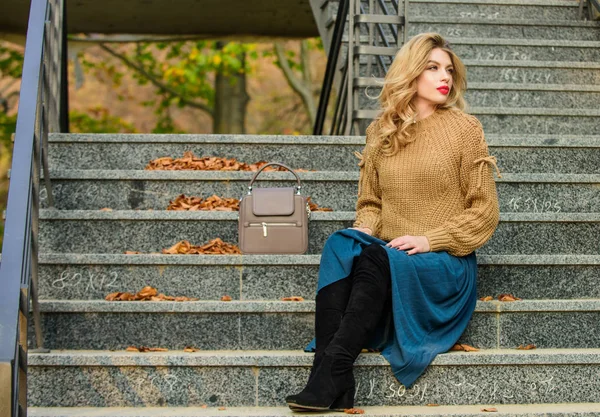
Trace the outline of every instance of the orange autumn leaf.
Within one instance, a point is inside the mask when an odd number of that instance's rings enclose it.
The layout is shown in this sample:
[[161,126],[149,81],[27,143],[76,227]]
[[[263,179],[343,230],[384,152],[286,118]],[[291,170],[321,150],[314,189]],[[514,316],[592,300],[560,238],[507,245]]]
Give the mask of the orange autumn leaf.
[[232,301],[232,297],[228,295],[224,295],[221,297],[221,301]]
[[199,246],[195,246],[184,240],[177,243],[171,247],[162,251],[163,254],[183,254],[187,255],[198,254],[224,254],[228,255],[235,254],[241,254],[239,246],[224,242],[219,238],[215,238],[205,245]]
[[182,350],[185,352],[195,352],[199,351],[199,349],[191,346],[187,346]]
[[220,407],[217,409],[221,411],[226,410],[226,407]]
[[485,301],[485,302],[494,300],[492,296],[486,296],[479,299],[481,301]]
[[155,348],[142,346],[138,347],[133,346],[129,346],[126,350],[126,351],[139,352],[143,352],[141,353],[148,352],[164,352],[168,351],[168,349],[155,347],[153,347]]
[[138,292],[139,293],[134,294],[127,292],[117,292],[108,294],[105,298],[106,301],[197,301],[199,298],[195,298],[180,296],[179,297],[167,296],[161,293],[159,295],[157,289],[149,286],[147,286]]
[[155,296],[158,292],[157,289],[149,286],[147,286],[141,289],[136,295],[141,298],[147,298]]
[[491,407],[487,408],[480,409],[482,410],[480,411],[487,412],[495,412],[499,411],[495,408]]
[[142,253],[138,251],[125,251],[126,256],[127,255],[140,254]]
[[358,408],[352,408],[348,409],[344,409],[344,413],[347,414],[363,414],[366,412],[362,409]]
[[440,405],[435,403],[434,403],[430,403],[425,406],[432,407],[437,407]]
[[449,350],[452,351],[463,351],[468,352],[475,351],[479,351],[479,349],[474,347],[467,344],[461,344],[457,343]]
[[533,344],[529,344],[525,345],[520,345],[516,348],[519,350],[529,350],[536,349],[536,346]]
[[104,207],[106,208],[101,208],[100,211],[105,211],[109,212],[112,211],[112,208]]
[[139,352],[139,349],[137,347],[133,346],[130,346],[126,348],[126,351],[135,352]]
[[299,302],[304,301],[304,298],[300,296],[290,296],[288,297],[284,297],[280,299],[283,301],[292,301]]
[[498,300],[501,301],[506,302],[510,302],[514,301],[521,300],[521,298],[516,297],[511,294],[501,294],[498,296]]

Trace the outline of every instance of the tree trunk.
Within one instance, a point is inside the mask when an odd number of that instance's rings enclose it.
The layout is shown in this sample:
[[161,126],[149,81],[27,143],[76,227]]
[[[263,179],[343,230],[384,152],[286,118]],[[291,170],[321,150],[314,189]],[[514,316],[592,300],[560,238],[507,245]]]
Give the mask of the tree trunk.
[[[216,76],[215,85],[215,98],[213,124],[213,133],[234,134],[245,134],[245,124],[247,105],[250,99],[246,89],[246,76],[245,72],[239,73],[232,75],[224,75],[218,72]],[[244,67],[245,57],[243,53],[239,58],[242,62],[242,68]]]

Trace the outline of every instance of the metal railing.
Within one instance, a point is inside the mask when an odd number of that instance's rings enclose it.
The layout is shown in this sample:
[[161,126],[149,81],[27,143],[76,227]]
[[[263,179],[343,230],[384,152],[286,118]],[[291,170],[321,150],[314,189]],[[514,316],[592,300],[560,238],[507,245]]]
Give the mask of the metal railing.
[[[401,3],[397,0],[340,0],[334,31],[329,49],[327,67],[322,90],[313,134],[322,135],[329,104],[329,99],[335,85],[337,94],[330,131],[330,135],[351,134],[360,134],[360,126],[355,122],[357,111],[360,107],[359,98],[356,92],[364,82],[359,80],[375,77],[383,78],[394,56],[378,53],[381,49],[398,50],[406,40],[407,33],[406,27],[408,0]],[[346,18],[348,22],[347,47],[343,48],[342,41],[346,27]],[[345,58],[339,57],[345,53]]]
[[6,213],[2,260],[0,270],[0,417],[27,416],[27,336],[30,301],[33,309],[36,345],[41,350],[43,341],[38,300],[38,216],[40,204],[40,172],[42,168],[48,204],[52,208],[53,202],[48,165],[48,133],[56,131],[68,132],[68,104],[67,100],[65,0],[31,0],[13,155]]

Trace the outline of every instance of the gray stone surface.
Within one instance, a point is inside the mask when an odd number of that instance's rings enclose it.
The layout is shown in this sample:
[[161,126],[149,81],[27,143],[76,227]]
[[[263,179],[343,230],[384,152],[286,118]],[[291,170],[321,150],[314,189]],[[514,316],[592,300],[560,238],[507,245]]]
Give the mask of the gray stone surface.
[[[283,405],[284,396],[301,388],[308,374],[311,356],[298,353],[277,355],[271,358],[259,354],[242,365],[237,356],[230,356],[233,367],[224,365],[220,354],[211,355],[216,367],[207,366],[203,354],[168,353],[162,354],[97,354],[87,359],[78,359],[79,354],[65,354],[55,360],[49,355],[42,359],[46,364],[38,363],[39,355],[30,359],[30,406],[144,406],[168,405],[175,406],[200,405],[199,401],[215,406],[264,406]],[[440,355],[412,388],[404,389],[394,377],[384,359],[376,354],[361,355],[355,370],[357,378],[357,405],[424,405],[429,403],[446,404],[495,404],[599,401],[596,376],[599,366],[597,354],[558,353],[502,351],[460,354],[456,353]],[[578,385],[579,378],[586,378],[585,386]],[[53,387],[55,395],[47,395],[48,387]],[[52,366],[62,361],[66,366]],[[139,364],[134,367],[125,364]]]
[[[41,306],[45,333],[44,346],[53,349],[124,349],[130,345],[181,349],[186,346],[194,346],[203,349],[223,349],[268,350],[301,349],[313,338],[314,306],[313,301],[297,302],[122,302],[84,301],[58,302],[42,301]],[[600,300],[526,300],[514,302],[479,302],[472,320],[460,341],[483,349],[514,348],[521,344],[533,343],[540,348],[586,347],[591,348],[600,347],[600,340],[595,332],[589,331],[600,316]],[[93,333],[86,329],[97,329]]]
[[[126,408],[122,407],[106,408],[59,408],[30,407],[27,414],[34,417],[151,417],[159,416],[178,417],[246,416],[251,417],[272,417],[291,416],[296,415],[287,407],[228,407],[224,410],[217,407],[206,408],[198,407],[162,407]],[[535,404],[501,405],[495,415],[503,417],[596,417],[600,415],[600,405],[596,403],[573,403],[571,404]],[[389,406],[369,407],[364,410],[363,417],[416,417],[438,415],[457,417],[489,417],[489,412],[482,412],[482,405],[464,405],[462,406],[438,406],[433,408],[429,406]],[[327,412],[321,413],[316,412],[309,414],[313,417],[324,417],[338,414]]]
[[[579,84],[588,86],[600,84],[600,74],[597,68],[577,68],[571,63],[566,63],[573,65],[573,68],[563,68],[551,66],[552,62],[540,63],[531,67],[523,65],[529,61],[515,61],[511,62],[501,61],[492,61],[489,66],[482,63],[476,63],[466,64],[468,72],[468,78],[469,84],[472,82],[486,82],[490,83],[503,82],[509,82],[518,85],[543,85],[548,83],[555,84]],[[491,66],[494,62],[498,66]]]
[[474,18],[496,20],[501,18],[505,18],[540,20],[579,20],[577,6],[571,2],[564,2],[560,5],[546,5],[526,3],[514,4],[510,5],[481,2],[459,3],[445,3],[433,2],[413,1],[411,5],[411,13],[417,16],[436,16],[445,17],[450,19],[465,18]]
[[[127,251],[138,251],[146,253],[156,253],[184,239],[195,245],[204,244],[217,237],[228,243],[237,243],[237,224],[235,213],[169,212],[141,212],[96,212],[84,213],[44,213],[41,220],[40,237],[41,252],[106,253],[123,253]],[[589,255],[600,254],[600,246],[597,240],[589,238],[598,235],[600,227],[597,214],[591,213],[505,213],[494,235],[479,251],[483,254],[582,254]],[[311,222],[309,229],[309,254],[319,254],[326,240],[334,231],[351,226],[354,213],[350,212],[318,213]]]
[[[599,194],[597,185],[600,181],[599,171],[600,153],[582,148],[564,152],[562,159],[560,149],[533,150],[529,156],[513,147],[489,152],[497,157],[502,178],[496,178],[501,212],[597,212]],[[178,181],[166,181],[145,171],[127,171],[122,180],[111,180],[103,178],[103,174],[111,171],[89,172],[91,179],[54,179],[52,185],[55,207],[61,210],[97,210],[103,208],[118,210],[130,209],[165,211],[169,204],[181,194],[205,198],[215,194],[221,197],[241,199],[247,189],[248,181],[240,179],[228,180],[217,174],[202,176],[198,179],[186,178],[188,172],[178,172]],[[303,180],[303,194],[310,197],[319,207],[330,208],[336,211],[355,211],[358,188],[358,172],[323,173],[312,180]],[[268,181],[259,185],[279,187],[291,186],[291,181]],[[590,171],[596,174],[578,174],[563,175],[563,171],[582,171],[593,165]],[[532,173],[512,173],[511,169],[526,170]],[[42,201],[47,202],[47,193],[43,188]],[[63,172],[63,176],[72,175],[68,172]],[[560,171],[554,174],[547,171]],[[144,179],[134,179],[139,176]]]
[[445,16],[437,19],[427,16],[414,16],[411,20],[412,24],[407,25],[409,36],[414,36],[420,33],[431,32],[436,32],[448,37],[476,38],[529,39],[548,39],[596,41],[600,40],[600,26],[595,22],[553,21],[533,20],[537,25],[528,25],[518,19],[483,19],[470,17],[449,22]]
[[[304,255],[314,259],[309,265],[278,264],[274,255],[266,265],[251,265],[252,257],[246,257],[243,262],[230,261],[220,266],[211,264],[219,257],[209,256],[159,256],[155,265],[143,260],[140,264],[120,264],[120,262],[130,262],[138,256],[120,255],[105,255],[112,258],[112,264],[98,264],[97,255],[81,255],[83,263],[76,263],[73,256],[67,256],[60,264],[45,264],[47,255],[42,255],[40,270],[40,298],[50,300],[66,300],[103,299],[109,292],[124,291],[139,291],[143,286],[150,285],[169,295],[184,295],[207,300],[219,300],[222,295],[230,295],[233,299],[256,300],[276,300],[288,296],[301,296],[307,300],[314,299],[319,267],[318,255]],[[587,261],[581,258],[565,265],[537,264],[522,265],[532,259],[513,262],[508,260],[501,264],[488,263],[484,254],[478,257],[478,297],[495,296],[505,293],[511,293],[525,299],[559,299],[600,298],[600,265],[586,265]]]

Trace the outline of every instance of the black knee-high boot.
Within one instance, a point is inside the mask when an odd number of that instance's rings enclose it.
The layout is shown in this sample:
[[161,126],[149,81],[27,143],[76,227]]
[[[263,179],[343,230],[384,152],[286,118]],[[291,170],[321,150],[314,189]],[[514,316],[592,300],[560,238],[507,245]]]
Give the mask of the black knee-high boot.
[[288,405],[294,410],[341,410],[354,407],[355,382],[353,374],[353,363],[371,335],[382,316],[390,282],[389,262],[385,250],[380,245],[374,244],[365,248],[361,254],[353,278],[351,295],[339,328],[325,350],[319,364],[308,384],[301,393],[286,398]]

